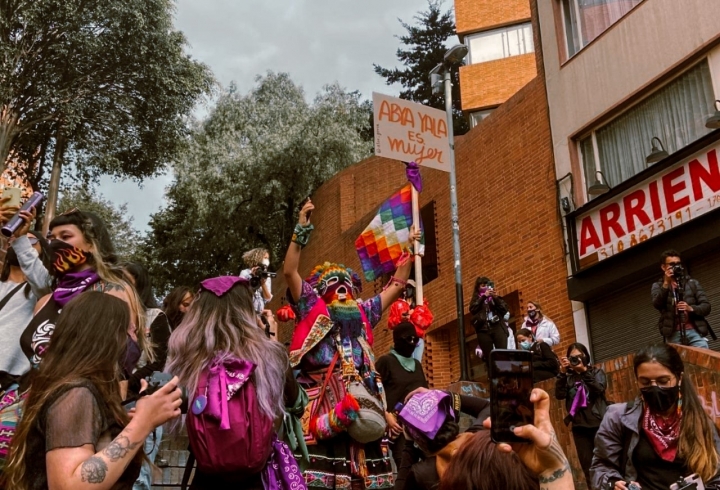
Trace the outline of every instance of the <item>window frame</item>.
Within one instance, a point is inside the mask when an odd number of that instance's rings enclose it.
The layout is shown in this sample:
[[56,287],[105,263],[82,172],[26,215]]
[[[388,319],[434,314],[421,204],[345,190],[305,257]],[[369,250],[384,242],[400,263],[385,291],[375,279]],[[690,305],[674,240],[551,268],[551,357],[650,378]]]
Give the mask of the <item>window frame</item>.
[[[530,18],[519,22],[510,24],[468,34],[464,36],[464,43],[468,49],[468,53],[465,60],[466,65],[475,65],[510,58],[515,56],[519,56],[536,52],[533,28]],[[473,39],[477,39],[495,34],[503,35],[514,31],[522,31],[522,43],[525,48],[525,52],[479,61],[473,61],[473,52],[471,42]],[[502,39],[503,53],[510,51],[509,37],[505,35],[506,39]],[[524,31],[527,27],[531,30],[529,40],[527,40]],[[527,50],[527,43],[532,43],[532,50]]]

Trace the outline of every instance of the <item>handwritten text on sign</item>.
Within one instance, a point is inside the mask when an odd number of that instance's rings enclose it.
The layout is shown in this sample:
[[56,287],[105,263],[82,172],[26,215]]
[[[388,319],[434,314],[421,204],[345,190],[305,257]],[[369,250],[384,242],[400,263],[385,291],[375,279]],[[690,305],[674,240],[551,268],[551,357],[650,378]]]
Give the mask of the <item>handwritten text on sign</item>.
[[718,159],[720,143],[714,145],[648,179],[598,208],[577,217],[576,221],[578,254],[581,268],[602,260],[713,210],[720,209],[720,167]]
[[449,171],[449,150],[447,121],[445,112],[416,103],[393,97],[373,93],[375,141],[375,155],[408,162],[414,161],[420,165],[445,171]]

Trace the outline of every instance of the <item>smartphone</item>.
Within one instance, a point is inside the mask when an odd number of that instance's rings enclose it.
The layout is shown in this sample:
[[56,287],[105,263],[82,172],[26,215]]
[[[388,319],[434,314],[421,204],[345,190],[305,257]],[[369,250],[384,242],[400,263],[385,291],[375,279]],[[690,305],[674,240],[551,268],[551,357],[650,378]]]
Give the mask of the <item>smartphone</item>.
[[[310,202],[311,197],[309,196],[307,196],[300,204],[298,207],[298,211],[301,211],[302,209],[309,200]],[[308,220],[310,220],[311,214],[313,212],[308,212],[307,217]]]
[[490,370],[491,436],[492,441],[498,443],[523,443],[529,441],[515,435],[512,430],[516,427],[534,423],[534,407],[530,400],[533,384],[532,353],[528,351],[514,350],[497,350],[491,350],[489,360]]
[[5,203],[5,206],[12,207],[19,207],[21,199],[21,189],[16,187],[6,187],[3,191],[2,198],[10,197],[9,201]]

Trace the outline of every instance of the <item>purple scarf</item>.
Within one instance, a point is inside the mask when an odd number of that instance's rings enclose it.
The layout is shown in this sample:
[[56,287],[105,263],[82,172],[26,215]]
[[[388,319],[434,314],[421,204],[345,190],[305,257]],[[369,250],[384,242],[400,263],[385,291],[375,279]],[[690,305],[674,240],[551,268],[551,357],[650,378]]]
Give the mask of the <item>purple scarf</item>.
[[95,270],[89,269],[81,271],[67,273],[60,277],[57,287],[52,294],[53,299],[60,307],[64,307],[72,298],[83,292],[90,286],[101,279]]
[[262,476],[263,484],[264,488],[270,490],[307,490],[306,482],[290,449],[286,443],[278,440],[275,436],[272,443],[272,449],[271,454]]
[[570,409],[569,412],[570,416],[574,418],[579,408],[586,408],[588,405],[588,399],[587,392],[585,386],[581,381],[577,381],[575,384],[577,390]]

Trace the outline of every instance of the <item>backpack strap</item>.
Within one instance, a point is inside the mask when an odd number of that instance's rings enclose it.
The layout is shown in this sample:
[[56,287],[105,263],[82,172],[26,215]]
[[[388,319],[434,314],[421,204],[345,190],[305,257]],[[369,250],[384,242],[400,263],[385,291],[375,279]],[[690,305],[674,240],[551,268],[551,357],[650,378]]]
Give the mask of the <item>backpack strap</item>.
[[0,310],[2,310],[9,301],[26,283],[27,282],[22,282],[24,283],[21,283],[12,290],[0,300]]
[[310,418],[312,420],[317,414],[317,412],[321,404],[328,384],[334,370],[336,364],[339,358],[339,351],[336,352],[330,364],[323,383],[318,399]]
[[188,447],[189,454],[185,466],[181,484],[181,490],[187,490],[190,479],[195,462],[195,458],[190,447]]

